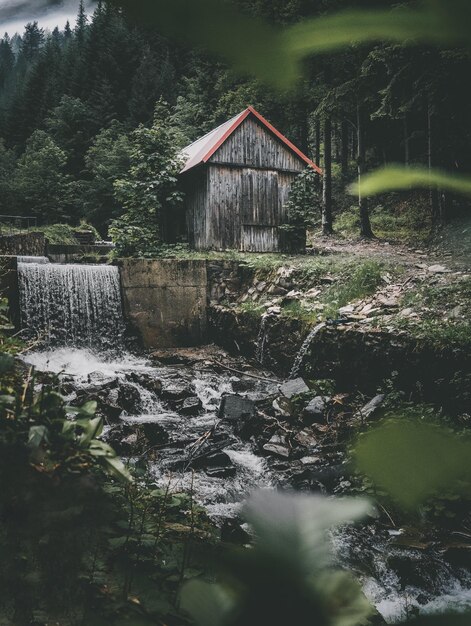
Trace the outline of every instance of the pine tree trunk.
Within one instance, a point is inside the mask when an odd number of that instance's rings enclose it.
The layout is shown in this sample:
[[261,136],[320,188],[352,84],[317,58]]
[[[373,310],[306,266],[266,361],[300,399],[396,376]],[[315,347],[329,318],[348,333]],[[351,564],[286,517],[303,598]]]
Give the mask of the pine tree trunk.
[[[434,154],[433,131],[433,113],[431,99],[429,98],[427,109],[427,141],[428,163],[429,174],[430,173],[434,164]],[[432,223],[435,225],[441,222],[442,218],[440,210],[439,193],[437,189],[432,186],[430,186],[429,192],[430,204],[432,215]]]
[[410,141],[407,112],[404,116],[403,121],[404,144],[404,163],[407,168],[410,164]]
[[315,161],[317,165],[320,165],[321,161],[321,155],[320,151],[321,141],[321,132],[320,121],[316,119],[315,126]]
[[[366,153],[364,137],[364,115],[360,104],[357,104],[357,157],[358,179],[358,183],[360,186],[362,177],[365,172],[365,160]],[[360,235],[365,238],[370,238],[374,237],[371,226],[368,209],[368,202],[366,197],[362,196],[360,189],[359,192],[359,197],[360,231]]]
[[342,120],[341,127],[341,173],[344,180],[348,175],[349,151],[349,129],[347,120]]
[[332,222],[332,123],[330,118],[324,118],[324,163],[323,186],[322,220],[322,233],[325,235],[329,235],[333,233]]

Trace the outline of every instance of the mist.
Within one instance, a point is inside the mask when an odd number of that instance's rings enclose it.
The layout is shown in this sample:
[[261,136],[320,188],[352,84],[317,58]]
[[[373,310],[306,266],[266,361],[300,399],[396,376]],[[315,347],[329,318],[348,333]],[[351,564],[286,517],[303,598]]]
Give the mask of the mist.
[[[35,0],[34,2],[22,0],[0,0],[0,33],[7,32],[10,36],[17,32],[21,34],[26,23],[34,21],[39,21],[40,27],[51,30],[56,26],[62,29],[68,19],[72,24],[75,20],[78,8],[79,0]],[[87,13],[92,12],[95,4],[94,0],[88,0],[85,2]]]

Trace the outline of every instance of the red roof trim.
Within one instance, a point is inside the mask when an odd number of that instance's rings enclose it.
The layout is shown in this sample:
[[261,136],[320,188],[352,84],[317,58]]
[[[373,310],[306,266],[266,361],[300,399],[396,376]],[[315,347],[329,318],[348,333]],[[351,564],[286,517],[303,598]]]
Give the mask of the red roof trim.
[[305,155],[291,142],[262,116],[254,107],[249,106],[235,121],[214,146],[203,156],[202,160],[205,164],[210,159],[219,148],[250,114],[252,114],[292,151],[308,165],[314,169],[317,173],[322,174],[322,169]]

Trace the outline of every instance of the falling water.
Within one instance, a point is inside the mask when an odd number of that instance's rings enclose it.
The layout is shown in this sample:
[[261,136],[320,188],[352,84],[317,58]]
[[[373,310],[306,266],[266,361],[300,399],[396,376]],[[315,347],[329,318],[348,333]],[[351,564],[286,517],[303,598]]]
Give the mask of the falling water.
[[49,264],[50,262],[48,258],[43,256],[18,256],[17,258],[17,262],[20,263],[30,263],[45,264]]
[[268,316],[266,314],[261,317],[260,327],[257,339],[255,356],[258,363],[263,364],[265,353],[265,347],[267,339],[267,331],[266,327]]
[[124,327],[118,267],[104,265],[64,265],[42,262],[20,262],[18,266],[22,327],[46,345],[57,345],[111,350],[119,347]]
[[299,373],[305,357],[316,335],[326,326],[325,321],[316,325],[309,333],[302,345],[295,358],[291,371],[289,378],[293,379],[297,377]]

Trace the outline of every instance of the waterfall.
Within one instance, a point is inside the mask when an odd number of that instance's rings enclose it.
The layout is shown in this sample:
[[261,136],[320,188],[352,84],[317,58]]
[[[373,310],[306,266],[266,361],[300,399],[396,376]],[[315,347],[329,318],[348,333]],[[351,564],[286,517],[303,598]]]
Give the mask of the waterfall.
[[268,317],[265,313],[261,318],[260,326],[258,335],[257,339],[255,356],[258,363],[263,364],[264,357],[265,353],[265,348],[267,337],[266,325]]
[[43,261],[35,262],[20,262],[18,268],[21,319],[23,328],[46,345],[55,345],[113,350],[120,346],[124,328],[118,267],[103,265],[50,264]]
[[311,330],[302,345],[295,358],[289,377],[290,379],[294,379],[298,376],[305,357],[316,335],[327,325],[323,322],[318,324],[313,328]]
[[18,257],[17,255],[17,262],[20,263],[30,263],[45,264],[49,264],[50,262],[48,258],[47,257],[39,256],[23,256],[19,255]]

